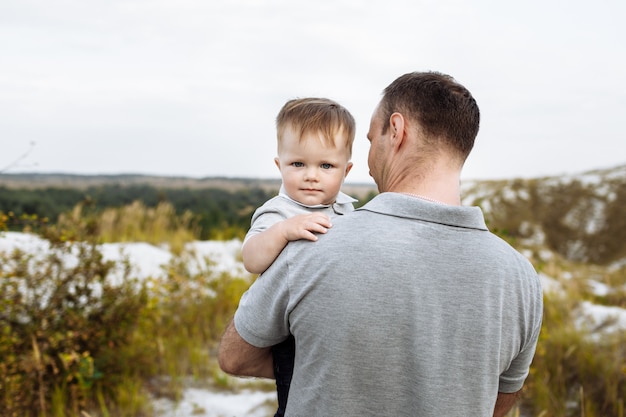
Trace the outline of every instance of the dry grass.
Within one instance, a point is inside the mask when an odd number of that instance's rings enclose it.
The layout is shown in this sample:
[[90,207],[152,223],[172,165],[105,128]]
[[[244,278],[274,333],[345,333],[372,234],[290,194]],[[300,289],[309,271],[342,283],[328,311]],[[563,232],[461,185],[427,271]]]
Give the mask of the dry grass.
[[138,201],[120,208],[107,208],[100,214],[90,213],[84,204],[78,204],[70,214],[62,214],[59,218],[56,226],[67,234],[68,240],[79,239],[86,229],[93,229],[93,233],[100,242],[145,242],[157,245],[167,244],[170,250],[176,254],[180,254],[184,247],[185,243],[195,240],[198,234],[192,213],[186,212],[181,215],[177,215],[172,205],[167,202],[161,202],[155,208],[147,207],[142,203]]

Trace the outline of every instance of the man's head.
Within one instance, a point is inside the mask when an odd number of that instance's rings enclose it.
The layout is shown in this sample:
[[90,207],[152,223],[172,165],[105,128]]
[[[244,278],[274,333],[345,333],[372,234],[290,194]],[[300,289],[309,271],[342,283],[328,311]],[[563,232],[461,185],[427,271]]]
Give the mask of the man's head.
[[[398,174],[393,167],[404,164],[401,169],[408,169],[423,173],[441,162],[460,171],[473,146],[479,129],[480,113],[476,102],[469,91],[448,75],[435,72],[415,72],[400,76],[383,91],[383,96],[373,115],[368,136],[372,144],[369,157],[370,171],[374,177],[380,187],[386,188],[389,177],[395,180]],[[403,160],[389,160],[396,154],[387,152],[393,149],[403,152]],[[398,133],[404,138],[401,143],[396,141]]]
[[278,155],[275,162],[281,173],[286,193],[293,199],[307,205],[329,204],[334,202],[345,177],[353,166],[350,161],[355,132],[355,121],[351,114],[342,106],[331,100],[323,98],[302,98],[288,101],[279,112],[276,120],[278,144]]
[[379,106],[383,120],[383,134],[389,127],[389,121],[392,114],[397,112],[418,123],[425,139],[435,146],[445,146],[457,154],[464,162],[472,148],[479,129],[480,115],[478,105],[469,91],[450,76],[435,72],[413,72],[399,77],[384,90],[382,99]]

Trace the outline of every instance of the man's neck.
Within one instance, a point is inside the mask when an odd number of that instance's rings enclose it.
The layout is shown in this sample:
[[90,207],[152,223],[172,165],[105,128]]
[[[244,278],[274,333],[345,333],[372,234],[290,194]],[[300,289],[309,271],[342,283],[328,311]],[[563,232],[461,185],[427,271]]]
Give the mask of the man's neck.
[[391,187],[386,191],[402,193],[408,194],[428,200],[450,205],[461,205],[460,190],[460,173],[449,171],[440,173],[432,173],[422,176],[405,177],[404,180]]

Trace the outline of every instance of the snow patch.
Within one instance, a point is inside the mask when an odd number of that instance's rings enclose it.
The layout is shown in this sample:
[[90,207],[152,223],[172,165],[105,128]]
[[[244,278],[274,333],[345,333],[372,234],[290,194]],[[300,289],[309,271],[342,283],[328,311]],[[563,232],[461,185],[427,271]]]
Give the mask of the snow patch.
[[626,309],[620,307],[599,305],[584,300],[581,304],[582,313],[577,324],[582,328],[586,328],[594,333],[594,338],[599,340],[603,334],[609,334],[621,331],[626,331]]
[[177,403],[164,399],[158,399],[153,402],[157,416],[170,417],[202,416],[207,417],[239,416],[258,417],[266,417],[275,413],[276,399],[276,393],[245,390],[239,393],[223,392],[213,392],[201,389],[191,388],[185,390],[183,399]]
[[[141,279],[151,278],[160,278],[165,276],[164,268],[172,261],[173,255],[166,246],[160,247],[143,242],[127,242],[123,243],[106,243],[98,246],[104,260],[111,261],[127,261],[131,269],[131,276]],[[211,271],[219,273],[224,272],[239,276],[251,276],[244,267],[239,255],[242,242],[237,239],[227,241],[196,241],[188,243],[185,247],[182,257],[189,261],[189,267],[192,272],[197,272],[210,269]],[[17,232],[5,232],[0,234],[0,253],[10,254],[16,249],[38,257],[43,257],[51,249],[48,241],[33,234]],[[75,265],[77,258],[70,255],[64,260],[67,267]],[[111,279],[117,280],[122,276],[121,264],[118,270],[113,272]]]

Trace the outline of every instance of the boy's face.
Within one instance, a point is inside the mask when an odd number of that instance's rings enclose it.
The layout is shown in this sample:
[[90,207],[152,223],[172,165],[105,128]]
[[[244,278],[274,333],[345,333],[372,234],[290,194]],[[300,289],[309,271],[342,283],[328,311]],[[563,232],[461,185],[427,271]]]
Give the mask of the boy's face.
[[284,132],[279,147],[278,156],[274,161],[280,170],[285,190],[289,197],[305,205],[331,204],[335,202],[341,186],[352,165],[349,161],[349,152],[345,144],[345,139],[341,132],[336,133],[335,140],[336,148],[324,145],[320,139],[320,133],[307,133],[301,138],[291,127],[287,127]]

